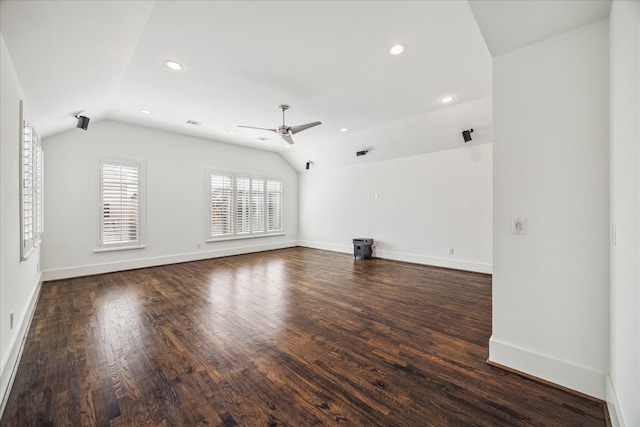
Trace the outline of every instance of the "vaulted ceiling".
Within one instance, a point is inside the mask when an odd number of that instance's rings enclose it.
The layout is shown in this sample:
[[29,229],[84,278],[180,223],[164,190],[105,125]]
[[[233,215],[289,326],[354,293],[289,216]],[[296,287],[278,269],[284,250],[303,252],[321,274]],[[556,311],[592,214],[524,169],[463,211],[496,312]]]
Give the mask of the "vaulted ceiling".
[[[82,113],[95,121],[109,119],[277,152],[300,170],[309,159],[316,165],[338,165],[418,154],[464,146],[460,131],[474,128],[472,145],[492,142],[491,91],[491,61],[493,56],[608,16],[611,1],[266,1],[59,1],[1,0],[0,5],[0,26],[24,92],[29,112],[42,137],[75,128],[74,114]],[[286,114],[287,126],[320,120],[323,124],[294,135],[295,145],[289,146],[273,132],[239,128],[238,124],[275,129],[283,122],[279,104],[291,105]],[[392,56],[388,51],[396,42],[407,46],[402,55]],[[170,59],[185,65],[183,71],[173,71],[164,65]],[[356,158],[355,151],[369,149],[366,159]],[[448,105],[440,101],[447,94],[455,98]]]

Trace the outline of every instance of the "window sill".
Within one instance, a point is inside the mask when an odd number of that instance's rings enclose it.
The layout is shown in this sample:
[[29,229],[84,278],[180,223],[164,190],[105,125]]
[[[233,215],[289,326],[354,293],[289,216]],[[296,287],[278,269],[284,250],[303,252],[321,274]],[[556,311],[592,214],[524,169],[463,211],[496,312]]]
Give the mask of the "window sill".
[[207,238],[204,242],[209,243],[224,241],[240,240],[258,238],[278,236],[284,236],[287,234],[283,232],[278,232],[276,233],[260,234],[248,235],[244,235],[224,236],[213,238]]
[[109,252],[116,251],[129,250],[142,249],[146,248],[146,245],[139,245],[135,246],[128,246],[112,247],[98,248],[93,250],[94,253]]
[[39,238],[34,242],[34,243],[26,252],[22,253],[21,252],[20,260],[21,262],[26,261],[29,259],[29,258],[36,250],[41,244],[43,239]]

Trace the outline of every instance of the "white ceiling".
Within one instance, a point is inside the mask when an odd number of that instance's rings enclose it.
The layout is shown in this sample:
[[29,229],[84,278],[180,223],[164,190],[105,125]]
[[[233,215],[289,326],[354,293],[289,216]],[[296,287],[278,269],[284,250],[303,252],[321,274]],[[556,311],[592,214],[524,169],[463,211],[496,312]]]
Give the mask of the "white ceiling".
[[[106,118],[280,153],[299,171],[309,159],[316,167],[385,159],[464,146],[460,132],[470,127],[474,128],[472,145],[492,142],[491,93],[491,56],[608,16],[610,1],[279,1],[56,1],[2,0],[0,4],[0,27],[21,82],[31,117],[43,137],[76,127],[72,115],[81,112],[95,122]],[[282,123],[278,104],[290,104],[286,119],[288,126],[320,120],[323,124],[295,135],[296,144],[290,147],[274,133],[236,127],[240,124],[274,129]],[[182,72],[170,71],[163,63],[170,58],[186,65]],[[398,57],[387,53],[394,43],[404,43],[408,50]],[[446,94],[456,98],[446,106],[438,100]],[[367,157],[355,157],[356,150],[369,149]],[[187,120],[203,122],[200,126],[188,125]],[[150,115],[141,114],[141,107],[153,111]]]
[[469,3],[489,49],[493,56],[497,56],[519,48],[608,17],[611,6],[611,0],[590,0],[586,1],[568,0],[470,0]]

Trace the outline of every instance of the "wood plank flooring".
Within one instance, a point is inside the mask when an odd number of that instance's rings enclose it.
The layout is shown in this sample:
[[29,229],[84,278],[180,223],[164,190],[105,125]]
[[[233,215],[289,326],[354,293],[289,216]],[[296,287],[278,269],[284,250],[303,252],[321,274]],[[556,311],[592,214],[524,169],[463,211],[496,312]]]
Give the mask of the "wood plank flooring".
[[356,261],[351,255],[301,248],[288,249],[44,283],[16,378],[0,425],[5,426],[331,426],[606,426],[603,403],[571,394],[486,364],[491,326],[491,276],[377,259]]

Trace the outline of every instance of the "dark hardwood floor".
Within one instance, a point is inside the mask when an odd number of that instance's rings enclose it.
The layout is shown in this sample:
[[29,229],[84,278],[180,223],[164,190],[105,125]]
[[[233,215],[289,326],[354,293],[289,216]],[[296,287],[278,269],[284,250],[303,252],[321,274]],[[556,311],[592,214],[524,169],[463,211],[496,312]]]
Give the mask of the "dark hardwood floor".
[[282,250],[44,283],[17,375],[0,425],[5,426],[383,426],[606,426],[604,403],[581,397],[486,364],[491,326],[491,276],[377,259],[356,261],[351,255],[301,248]]

